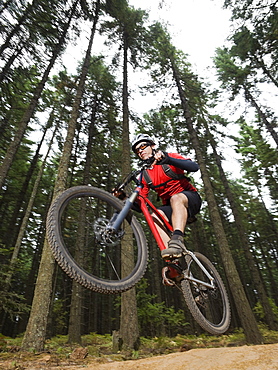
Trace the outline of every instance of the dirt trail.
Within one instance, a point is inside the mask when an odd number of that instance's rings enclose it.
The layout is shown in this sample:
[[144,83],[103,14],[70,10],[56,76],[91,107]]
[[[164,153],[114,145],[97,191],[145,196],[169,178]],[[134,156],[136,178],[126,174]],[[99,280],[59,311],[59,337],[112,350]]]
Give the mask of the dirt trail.
[[165,369],[170,370],[233,370],[237,369],[244,370],[261,370],[278,369],[278,344],[271,344],[267,345],[249,346],[225,348],[193,349],[187,352],[174,353],[167,355],[159,356],[145,359],[121,362],[116,362],[104,364],[88,364],[87,370],[143,370],[161,370]]
[[43,353],[26,361],[19,355],[14,357],[13,360],[0,360],[0,370],[79,370],[83,369],[90,370],[169,370],[270,370],[274,369],[278,370],[278,343],[274,344],[253,346],[231,347],[218,348],[194,349],[185,352],[179,352],[155,357],[136,360],[120,361],[114,361],[106,357],[101,357],[93,359],[88,358],[79,361],[75,364],[68,362],[55,361],[52,355]]

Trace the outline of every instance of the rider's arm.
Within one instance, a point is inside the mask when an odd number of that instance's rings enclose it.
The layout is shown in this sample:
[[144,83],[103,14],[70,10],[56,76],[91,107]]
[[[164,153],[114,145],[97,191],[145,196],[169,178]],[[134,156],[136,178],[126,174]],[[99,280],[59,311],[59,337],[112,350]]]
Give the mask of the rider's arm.
[[163,152],[164,156],[162,160],[156,163],[159,164],[168,164],[183,170],[190,172],[195,172],[199,170],[199,165],[195,162],[189,159],[175,158],[169,155],[165,152]]

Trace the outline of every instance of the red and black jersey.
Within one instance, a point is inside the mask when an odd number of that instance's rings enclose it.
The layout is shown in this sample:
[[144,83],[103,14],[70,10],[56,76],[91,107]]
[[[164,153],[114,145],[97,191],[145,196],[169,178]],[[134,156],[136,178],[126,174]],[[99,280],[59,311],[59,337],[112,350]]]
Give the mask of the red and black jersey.
[[[185,176],[179,179],[174,179],[167,175],[161,165],[157,164],[147,170],[148,176],[151,180],[154,189],[157,193],[162,199],[163,204],[167,204],[167,202],[173,195],[181,192],[185,190],[192,191],[198,191],[189,181]],[[139,193],[143,196],[147,196],[149,192],[150,187],[147,182],[143,177],[142,182],[144,186]],[[186,160],[191,160],[184,157],[182,155],[174,153],[168,153],[168,156],[174,158]],[[184,173],[184,170],[183,170],[171,165],[169,165],[172,171],[180,175]]]

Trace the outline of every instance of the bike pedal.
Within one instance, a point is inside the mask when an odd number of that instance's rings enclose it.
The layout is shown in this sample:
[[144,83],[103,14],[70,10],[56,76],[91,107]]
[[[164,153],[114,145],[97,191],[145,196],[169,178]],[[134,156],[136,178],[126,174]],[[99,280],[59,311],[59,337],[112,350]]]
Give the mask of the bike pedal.
[[162,282],[164,285],[173,286],[180,282],[184,278],[181,268],[175,264],[169,264],[162,269]]

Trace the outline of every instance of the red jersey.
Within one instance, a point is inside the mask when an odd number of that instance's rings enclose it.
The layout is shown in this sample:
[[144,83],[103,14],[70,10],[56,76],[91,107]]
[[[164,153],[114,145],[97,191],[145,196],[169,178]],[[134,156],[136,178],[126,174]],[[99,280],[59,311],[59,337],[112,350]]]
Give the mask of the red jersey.
[[[155,165],[147,170],[149,176],[152,181],[153,186],[156,186],[162,184],[161,186],[155,188],[155,190],[162,199],[163,204],[167,204],[167,202],[173,195],[181,192],[185,190],[190,191],[198,191],[185,177],[177,180],[167,176],[163,169],[161,165]],[[147,196],[149,192],[149,187],[145,179],[143,178],[142,182],[144,186],[141,190],[139,195]],[[168,153],[168,156],[179,159],[186,159],[182,155],[174,153]],[[183,174],[184,170],[178,168],[171,165],[169,166],[172,170],[178,174]]]

